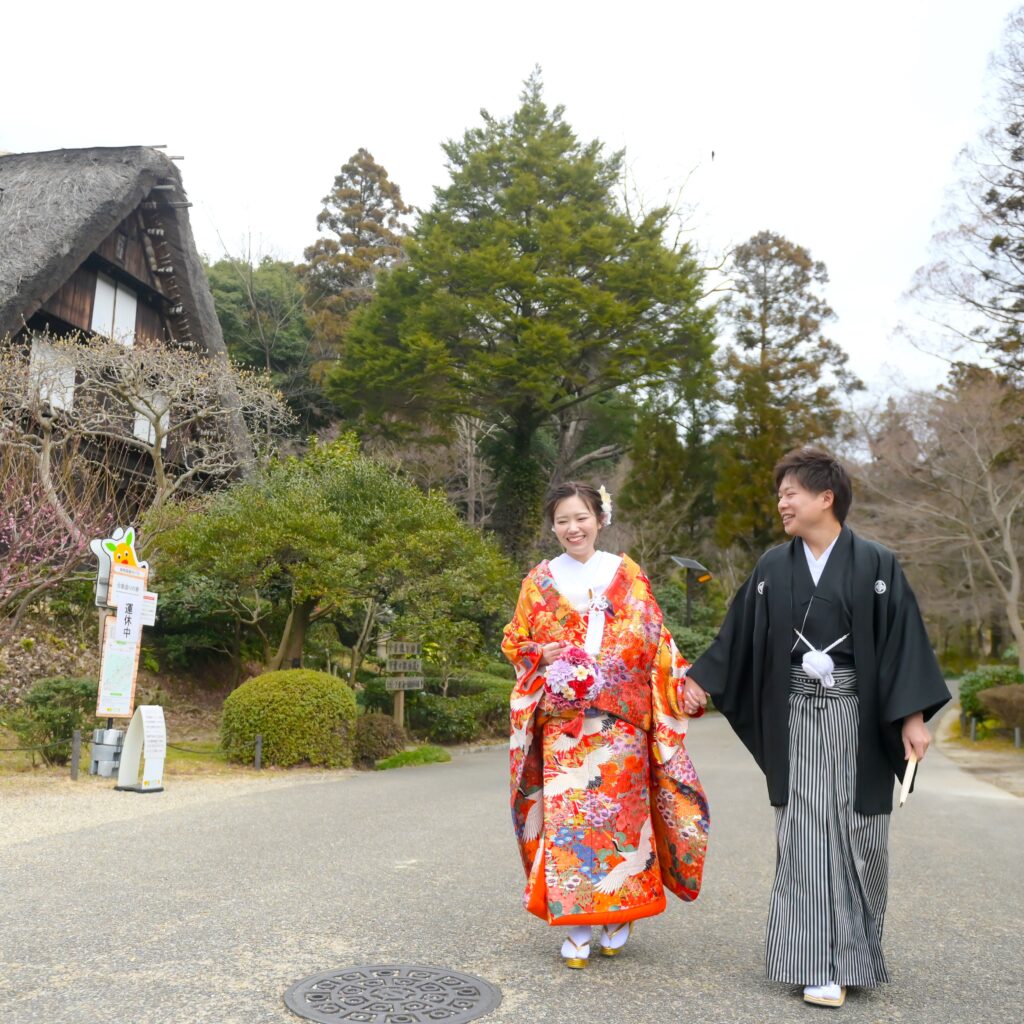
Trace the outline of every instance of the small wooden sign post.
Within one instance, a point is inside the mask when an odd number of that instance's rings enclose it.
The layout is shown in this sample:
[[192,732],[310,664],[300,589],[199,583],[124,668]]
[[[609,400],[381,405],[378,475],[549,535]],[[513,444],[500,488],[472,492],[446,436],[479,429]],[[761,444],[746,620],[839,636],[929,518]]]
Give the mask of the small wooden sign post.
[[419,657],[421,650],[419,643],[399,641],[389,641],[387,645],[386,680],[386,688],[394,693],[393,715],[397,725],[404,727],[404,700],[405,690],[423,690],[424,679],[422,675],[422,662]]

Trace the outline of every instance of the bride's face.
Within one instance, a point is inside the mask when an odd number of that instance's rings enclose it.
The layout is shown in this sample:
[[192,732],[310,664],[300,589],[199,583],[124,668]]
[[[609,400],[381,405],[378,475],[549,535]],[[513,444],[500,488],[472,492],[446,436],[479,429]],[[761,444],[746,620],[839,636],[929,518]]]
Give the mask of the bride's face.
[[597,517],[584,500],[576,494],[559,502],[554,511],[553,527],[560,544],[568,554],[579,561],[585,561],[594,554],[599,527]]

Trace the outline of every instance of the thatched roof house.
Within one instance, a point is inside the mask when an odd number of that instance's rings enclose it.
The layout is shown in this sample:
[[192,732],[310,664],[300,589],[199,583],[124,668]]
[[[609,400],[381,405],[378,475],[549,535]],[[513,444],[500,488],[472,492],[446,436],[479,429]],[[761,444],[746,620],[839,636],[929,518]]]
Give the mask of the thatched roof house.
[[[167,155],[152,147],[118,147],[0,155],[0,340],[26,332],[62,335],[84,332],[110,336],[130,346],[143,337],[194,350],[227,363],[227,351],[204,269],[189,225],[187,200],[178,168]],[[226,373],[218,377],[221,407],[228,411],[227,430],[242,469],[252,467],[253,454],[232,376]],[[52,407],[67,408],[70,401],[64,391],[74,389],[74,374],[58,361],[48,368],[59,377],[58,387],[48,387],[47,400]],[[32,357],[45,366],[51,357],[37,336],[32,345]],[[144,441],[149,435],[149,423],[135,424],[135,436]]]
[[81,330],[115,335],[129,343],[143,335],[215,354],[226,352],[206,276],[198,255],[188,219],[188,205],[178,167],[161,151],[146,147],[118,147],[0,155],[0,338],[18,333],[26,328],[60,334]]

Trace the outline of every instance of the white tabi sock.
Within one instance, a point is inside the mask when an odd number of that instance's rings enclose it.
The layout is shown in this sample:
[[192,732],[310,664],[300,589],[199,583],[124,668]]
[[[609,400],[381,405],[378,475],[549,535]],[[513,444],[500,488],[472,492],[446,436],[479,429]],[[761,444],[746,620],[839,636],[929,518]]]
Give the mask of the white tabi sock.
[[570,926],[568,932],[568,938],[563,941],[561,952],[562,957],[568,959],[587,959],[589,955],[589,945],[591,938],[591,926]]
[[601,944],[603,948],[618,949],[622,948],[626,943],[630,936],[630,923],[624,922],[620,924],[606,925],[602,927]]

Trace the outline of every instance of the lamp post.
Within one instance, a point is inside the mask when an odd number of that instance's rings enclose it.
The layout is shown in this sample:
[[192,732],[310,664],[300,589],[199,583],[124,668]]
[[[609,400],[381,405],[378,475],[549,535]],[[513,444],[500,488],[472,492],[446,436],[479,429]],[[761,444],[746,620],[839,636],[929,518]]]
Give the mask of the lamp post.
[[692,574],[696,574],[696,583],[705,584],[713,578],[712,574],[705,566],[693,559],[672,555],[671,560],[686,571],[686,625],[691,626],[692,610]]

